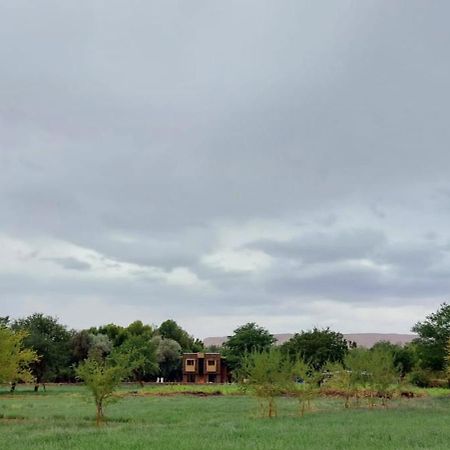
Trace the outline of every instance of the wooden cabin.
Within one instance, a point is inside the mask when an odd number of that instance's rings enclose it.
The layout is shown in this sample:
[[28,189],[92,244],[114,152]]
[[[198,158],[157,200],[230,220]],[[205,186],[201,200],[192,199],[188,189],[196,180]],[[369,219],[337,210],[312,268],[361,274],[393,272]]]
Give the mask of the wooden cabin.
[[220,355],[220,353],[183,353],[182,360],[183,382],[188,383],[195,383],[199,384],[210,383],[224,383],[229,382],[229,372],[226,363],[225,358]]

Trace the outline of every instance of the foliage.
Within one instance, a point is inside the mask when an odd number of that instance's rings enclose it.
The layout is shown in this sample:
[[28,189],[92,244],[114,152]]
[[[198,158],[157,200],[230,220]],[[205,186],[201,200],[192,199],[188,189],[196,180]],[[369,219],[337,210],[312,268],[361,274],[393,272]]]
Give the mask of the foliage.
[[26,335],[23,341],[24,346],[33,350],[38,354],[39,359],[31,363],[30,368],[37,382],[58,381],[67,380],[70,376],[70,366],[71,354],[70,350],[71,334],[64,325],[59,324],[57,319],[50,316],[45,316],[39,313],[36,313],[28,317],[17,320],[11,324],[11,328],[15,331],[23,331]]
[[143,381],[148,380],[149,376],[157,374],[159,369],[156,352],[157,348],[157,344],[146,336],[145,334],[133,334],[127,338],[120,348],[121,352],[127,354],[130,362],[133,367],[132,374],[134,380],[138,381],[142,384]]
[[102,334],[108,336],[112,343],[114,348],[120,347],[126,339],[127,335],[126,329],[123,327],[112,323],[101,326],[97,328],[91,328],[89,331],[93,334]]
[[408,376],[408,382],[418,387],[424,388],[429,387],[431,386],[432,378],[432,372],[426,369],[418,368],[414,369]]
[[159,373],[167,380],[176,380],[179,376],[181,365],[181,352],[182,350],[180,344],[176,341],[172,339],[167,339],[160,336],[156,336],[151,340],[156,349],[156,355],[160,370]]
[[246,354],[258,352],[267,352],[276,340],[267,330],[252,322],[253,323],[248,323],[234,330],[234,334],[223,344],[223,353],[226,358],[228,367],[233,371],[239,370]]
[[275,398],[279,396],[288,389],[292,381],[292,364],[283,357],[278,348],[272,348],[266,351],[256,352],[246,355],[239,370],[240,377],[240,382],[245,389],[250,389],[256,397],[262,400],[261,407],[267,411],[267,416],[270,417],[276,416],[277,410]]
[[303,359],[299,359],[292,364],[292,370],[291,368],[292,375],[291,379],[300,384],[291,386],[290,393],[294,395],[298,399],[299,407],[299,414],[303,417],[306,409],[311,409],[311,402],[320,394],[320,385],[323,379],[322,371],[315,370],[314,366],[307,364]]
[[89,358],[80,364],[76,370],[77,377],[84,382],[93,395],[96,407],[96,420],[98,426],[104,417],[104,406],[107,400],[111,398],[112,394],[119,384],[129,373],[129,362],[122,359],[115,355],[117,357],[103,360],[96,358]]
[[204,350],[204,346],[202,341],[195,339],[191,336],[173,320],[165,320],[159,327],[157,331],[160,336],[165,339],[170,339],[176,341],[180,345],[182,352],[199,352]]
[[348,347],[347,342],[342,334],[337,332],[332,331],[328,328],[321,330],[315,328],[310,331],[303,331],[294,335],[290,340],[286,342],[281,346],[283,353],[289,356],[292,361],[302,358],[307,363],[311,365],[316,370],[320,370],[328,362],[343,362],[344,358],[348,351]]
[[372,348],[372,352],[378,349],[383,349],[392,353],[394,366],[398,369],[401,377],[403,377],[412,371],[417,362],[417,358],[414,346],[410,345],[401,346],[397,344],[393,344],[387,341],[380,341],[375,344]]
[[10,329],[0,325],[0,383],[22,381],[32,382],[33,378],[29,368],[30,364],[37,360],[36,352],[23,347],[23,343],[26,337],[26,333],[22,331],[15,332]]
[[447,343],[450,338],[450,305],[443,303],[435,313],[428,315],[424,321],[416,323],[411,330],[419,335],[414,342],[419,360],[420,368],[427,369],[434,371],[442,371],[445,367],[445,363]]

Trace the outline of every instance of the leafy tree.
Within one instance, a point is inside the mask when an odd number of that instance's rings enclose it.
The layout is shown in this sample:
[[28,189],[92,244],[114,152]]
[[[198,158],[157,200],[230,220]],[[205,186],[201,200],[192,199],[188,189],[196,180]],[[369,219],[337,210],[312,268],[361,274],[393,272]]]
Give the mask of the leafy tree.
[[394,362],[394,354],[388,349],[380,347],[381,348],[374,349],[370,351],[370,382],[374,391],[381,397],[383,406],[387,406],[387,402],[390,396],[390,392],[394,384],[398,382],[399,372],[396,368]]
[[199,352],[204,350],[204,346],[202,341],[195,339],[191,336],[173,320],[165,320],[159,327],[157,331],[160,336],[166,339],[170,339],[175,341],[179,343],[183,352]]
[[30,349],[24,348],[23,344],[26,337],[25,332],[21,331],[15,332],[4,326],[0,326],[0,383],[22,381],[32,382],[33,377],[29,368],[30,364],[37,360],[36,352]]
[[181,369],[181,354],[182,350],[180,344],[176,341],[172,339],[166,339],[159,336],[155,336],[152,341],[156,348],[157,361],[160,369],[159,373],[167,380],[175,380],[179,378]]
[[72,361],[76,364],[88,358],[89,351],[91,347],[92,339],[92,334],[87,330],[81,330],[73,333],[71,337],[70,344],[72,355]]
[[411,330],[419,335],[414,342],[421,368],[437,371],[442,371],[445,367],[446,349],[448,340],[450,339],[450,305],[443,303],[435,313],[428,315],[424,321],[416,323]]
[[348,351],[348,347],[347,342],[342,334],[337,332],[332,331],[328,328],[321,330],[315,328],[311,331],[303,331],[294,335],[290,340],[286,342],[281,346],[282,352],[293,360],[301,358],[307,363],[314,367],[315,370],[320,370],[328,362],[343,362],[344,358]]
[[331,388],[335,388],[341,390],[344,394],[345,403],[344,404],[345,408],[349,408],[351,398],[356,395],[357,389],[357,379],[354,375],[356,374],[345,367],[343,363],[337,362],[332,363],[327,363],[324,368],[327,376],[326,381],[326,387]]
[[90,334],[89,336],[90,340],[88,353],[88,357],[99,360],[103,359],[110,354],[113,349],[113,344],[110,338],[105,334],[98,333],[100,334]]
[[129,363],[122,357],[116,356],[101,360],[94,358],[89,358],[80,364],[76,370],[77,377],[85,382],[86,385],[93,395],[96,407],[96,422],[99,426],[104,418],[104,407],[106,402],[111,399],[113,393],[123,379],[128,375],[130,370]]
[[144,380],[147,380],[149,376],[157,374],[159,369],[157,354],[157,347],[156,343],[148,338],[145,334],[134,334],[129,336],[125,341],[120,348],[120,351],[127,354],[130,362],[133,367],[132,374],[133,378],[142,385]]
[[260,352],[254,352],[246,355],[242,361],[241,367],[238,372],[241,386],[246,390],[250,390],[260,401],[261,411],[270,418],[277,415],[277,411],[276,398],[288,390],[293,378],[292,365],[289,361],[282,357],[281,352],[276,348],[270,348],[269,350]]
[[124,327],[114,324],[109,324],[98,327],[100,328],[92,328],[88,331],[94,335],[101,334],[108,336],[112,343],[113,347],[117,348],[118,347],[123,344],[127,336],[127,331]]
[[231,370],[235,371],[240,368],[244,357],[247,353],[264,352],[269,350],[276,340],[273,335],[263,328],[254,323],[249,323],[237,328],[232,336],[224,343],[223,348],[224,355]]
[[327,369],[332,376],[331,380],[327,381],[327,385],[336,386],[342,388],[346,394],[346,400],[345,404],[348,408],[350,398],[355,395],[358,400],[360,387],[365,391],[368,389],[368,398],[370,406],[374,405],[375,396],[381,397],[383,406],[386,406],[392,387],[398,382],[399,372],[394,364],[394,357],[392,351],[388,348],[383,346],[379,346],[373,349],[357,348],[350,351],[345,358],[344,364],[327,365]]
[[22,331],[26,333],[23,343],[26,347],[34,350],[38,355],[40,359],[31,363],[30,367],[37,383],[44,383],[48,381],[53,381],[64,380],[70,377],[71,373],[70,361],[71,357],[70,350],[71,334],[64,325],[59,324],[57,319],[50,316],[45,316],[39,313],[36,313],[28,317],[17,320],[11,324],[11,328],[15,331]]
[[152,326],[143,324],[142,321],[139,320],[132,323],[127,327],[126,326],[125,332],[127,337],[132,336],[143,336],[149,339],[151,339],[152,338],[154,334],[154,330]]
[[294,362],[292,367],[293,381],[301,382],[300,386],[294,385],[289,392],[296,397],[299,403],[299,414],[303,417],[306,409],[311,409],[311,401],[319,395],[320,391],[320,387],[323,377],[322,371],[315,370],[314,367],[306,363],[303,359],[299,359]]
[[417,361],[417,357],[413,346],[409,345],[402,346],[397,344],[393,344],[387,341],[380,341],[375,344],[372,348],[372,352],[378,349],[383,349],[392,353],[393,357],[394,366],[398,369],[401,377],[403,377],[412,371]]

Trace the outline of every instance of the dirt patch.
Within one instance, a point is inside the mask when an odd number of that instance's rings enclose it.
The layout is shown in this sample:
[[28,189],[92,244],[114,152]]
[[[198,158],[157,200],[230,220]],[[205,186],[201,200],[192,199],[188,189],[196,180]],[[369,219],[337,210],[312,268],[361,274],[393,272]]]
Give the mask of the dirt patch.
[[214,391],[194,391],[189,391],[157,392],[142,392],[134,391],[123,393],[118,393],[114,396],[121,397],[130,397],[128,396],[137,397],[165,397],[184,396],[203,397],[207,397],[224,396],[223,392],[218,390]]

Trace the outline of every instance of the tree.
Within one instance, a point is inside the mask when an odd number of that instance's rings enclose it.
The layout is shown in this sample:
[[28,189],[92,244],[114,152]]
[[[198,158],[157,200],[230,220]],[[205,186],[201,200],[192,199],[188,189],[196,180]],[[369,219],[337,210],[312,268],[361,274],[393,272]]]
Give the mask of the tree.
[[303,417],[306,409],[311,409],[311,402],[320,392],[320,387],[323,377],[322,371],[315,370],[314,367],[306,363],[303,359],[299,359],[293,362],[292,370],[293,378],[299,385],[293,384],[290,393],[296,397],[299,403],[299,414]]
[[179,378],[179,376],[181,365],[181,354],[182,350],[180,344],[176,341],[172,339],[166,339],[159,336],[155,336],[152,341],[156,348],[157,361],[159,365],[159,372],[166,380],[175,380]]
[[369,369],[370,373],[370,380],[373,390],[377,392],[377,395],[381,397],[383,406],[387,406],[387,402],[390,397],[390,392],[394,384],[398,383],[399,372],[394,363],[394,355],[390,349],[380,347],[375,349],[370,349],[370,365]]
[[65,326],[59,324],[57,319],[50,316],[45,316],[39,313],[36,313],[28,317],[17,320],[11,324],[11,328],[15,331],[22,331],[26,333],[23,343],[27,347],[34,350],[38,354],[39,359],[31,363],[30,367],[37,383],[43,383],[50,381],[66,380],[71,376],[72,370],[70,366],[70,361],[71,357],[70,350],[71,335]]
[[21,331],[15,332],[8,328],[0,325],[0,383],[23,381],[31,382],[34,379],[29,368],[30,364],[37,360],[37,354],[32,350],[24,347],[24,341],[26,337],[25,332]]
[[282,352],[293,360],[301,358],[307,363],[314,367],[315,370],[320,370],[328,362],[343,362],[344,358],[348,351],[348,345],[342,334],[337,332],[332,331],[328,328],[321,330],[315,328],[311,331],[303,331],[294,335],[290,340],[286,342],[281,346]]
[[204,348],[203,342],[197,339],[195,339],[191,336],[173,320],[165,320],[159,327],[157,331],[160,336],[166,339],[171,339],[179,343],[183,352],[201,352]]
[[96,407],[96,422],[98,427],[104,418],[104,408],[105,404],[111,397],[114,391],[123,379],[128,375],[130,368],[127,361],[122,357],[115,355],[115,357],[110,357],[104,360],[100,360],[95,358],[89,358],[80,364],[76,370],[77,377],[85,382],[86,385],[93,395]]
[[159,369],[157,358],[157,346],[155,342],[151,340],[144,334],[135,334],[129,336],[125,341],[120,348],[120,352],[128,354],[129,360],[133,367],[132,374],[135,381],[138,381],[142,386],[144,380],[147,380],[149,376],[157,374]]
[[254,323],[248,323],[234,330],[234,334],[224,343],[223,348],[224,355],[231,370],[235,371],[240,368],[242,362],[244,357],[247,353],[264,352],[269,350],[276,340],[273,335],[263,328]]
[[262,413],[270,418],[277,415],[276,397],[288,390],[293,378],[292,365],[289,361],[282,357],[281,352],[276,348],[270,348],[269,350],[247,354],[242,361],[241,367],[238,371],[239,382],[244,389],[249,390],[260,400],[260,405]]
[[398,369],[401,377],[403,377],[407,374],[411,372],[415,365],[417,357],[413,347],[409,345],[402,346],[397,344],[393,344],[387,341],[382,341],[378,342],[372,347],[372,351],[379,349],[383,349],[392,353],[394,366]]
[[96,335],[101,334],[108,336],[111,341],[114,348],[120,347],[126,339],[127,335],[127,331],[124,327],[114,324],[109,324],[98,327],[100,328],[91,328],[89,332]]
[[89,351],[91,347],[92,339],[92,334],[87,330],[82,330],[77,332],[73,332],[71,339],[70,344],[72,355],[73,362],[76,364],[88,358]]
[[437,371],[442,371],[445,367],[446,349],[448,340],[450,339],[450,305],[443,303],[435,313],[428,315],[424,321],[416,323],[412,329],[412,331],[418,334],[418,338],[413,341],[419,358],[419,363],[422,368]]

